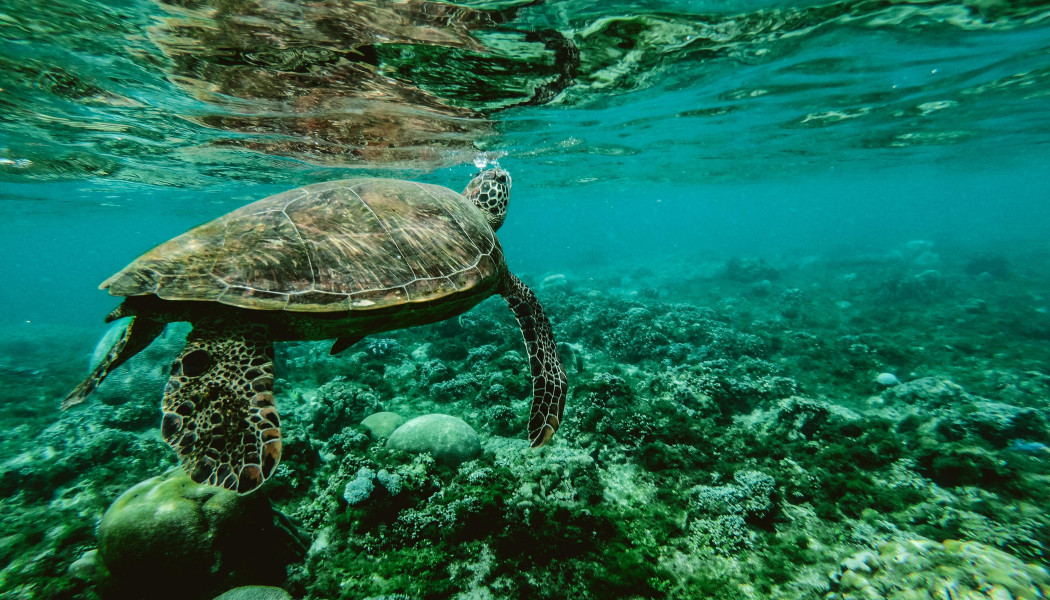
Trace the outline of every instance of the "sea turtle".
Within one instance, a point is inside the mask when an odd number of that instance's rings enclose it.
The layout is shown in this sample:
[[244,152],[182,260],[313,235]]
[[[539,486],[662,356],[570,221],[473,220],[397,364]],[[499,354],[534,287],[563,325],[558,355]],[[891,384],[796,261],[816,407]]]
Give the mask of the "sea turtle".
[[192,480],[246,493],[258,488],[273,472],[281,456],[280,424],[273,394],[273,342],[337,338],[331,350],[334,355],[370,334],[444,320],[462,313],[493,294],[501,294],[516,317],[525,340],[534,386],[527,434],[532,447],[543,446],[557,430],[562,418],[567,383],[548,319],[533,292],[507,269],[496,231],[504,221],[511,185],[510,173],[498,167],[477,173],[461,195],[442,186],[390,179],[348,179],[305,186],[262,199],[191,230],[147,252],[99,286],[126,300],[106,317],[108,321],[131,316],[130,324],[91,374],[62,402],[63,409],[83,401],[110,371],[150,344],[170,321],[189,321],[193,326],[184,349],[174,363],[162,400],[162,436],[175,449]]

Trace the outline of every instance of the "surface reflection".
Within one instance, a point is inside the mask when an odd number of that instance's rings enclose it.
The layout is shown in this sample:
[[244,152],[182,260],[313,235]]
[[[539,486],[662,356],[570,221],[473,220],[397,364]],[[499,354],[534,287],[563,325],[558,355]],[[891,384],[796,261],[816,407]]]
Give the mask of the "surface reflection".
[[[170,60],[168,78],[210,109],[182,117],[230,135],[208,141],[208,145],[231,146],[323,164],[345,166],[383,164],[425,168],[460,162],[494,131],[492,123],[481,110],[454,103],[391,73],[382,57],[392,54],[410,58],[418,47],[439,47],[480,54],[488,52],[472,33],[497,27],[514,11],[486,11],[429,2],[346,2],[335,0],[307,4],[266,0],[161,1],[166,16],[149,30],[151,38]],[[445,69],[439,63],[423,68]]]

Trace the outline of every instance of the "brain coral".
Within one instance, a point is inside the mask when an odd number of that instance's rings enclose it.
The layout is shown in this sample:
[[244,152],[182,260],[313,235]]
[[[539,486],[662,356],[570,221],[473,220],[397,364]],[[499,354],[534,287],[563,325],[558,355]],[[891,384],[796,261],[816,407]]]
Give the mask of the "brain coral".
[[1050,574],[1042,567],[1025,563],[1013,555],[977,542],[950,540],[939,543],[924,538],[885,543],[876,551],[861,551],[843,561],[841,573],[837,575],[836,591],[826,596],[830,600],[886,599],[891,600],[984,600],[1035,599],[1050,596]]

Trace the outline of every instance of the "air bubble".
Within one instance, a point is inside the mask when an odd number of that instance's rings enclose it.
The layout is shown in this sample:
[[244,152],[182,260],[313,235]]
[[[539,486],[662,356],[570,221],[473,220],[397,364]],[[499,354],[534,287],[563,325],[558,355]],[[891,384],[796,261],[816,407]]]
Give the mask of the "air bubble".
[[499,159],[507,155],[507,152],[503,151],[485,151],[487,152],[478,153],[473,160],[474,166],[480,170],[484,170],[485,168],[490,166],[495,168],[499,168]]

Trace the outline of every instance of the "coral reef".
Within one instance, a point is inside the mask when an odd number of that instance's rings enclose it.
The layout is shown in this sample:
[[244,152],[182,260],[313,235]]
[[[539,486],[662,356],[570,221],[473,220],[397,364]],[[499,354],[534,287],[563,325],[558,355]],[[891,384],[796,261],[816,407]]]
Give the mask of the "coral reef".
[[947,540],[941,543],[919,538],[891,542],[881,545],[877,551],[861,551],[842,561],[842,571],[833,576],[835,591],[827,595],[827,600],[864,600],[874,598],[901,600],[916,598],[957,598],[971,600],[996,600],[1006,598],[1032,599],[1050,596],[1050,575],[1045,568],[1025,563],[1010,554],[981,543],[955,540]]
[[[178,468],[137,484],[118,497],[103,515],[98,527],[98,554],[100,561],[99,587],[108,595],[123,597],[146,595],[156,598],[196,597],[238,582],[281,583],[284,566],[296,558],[295,548],[299,541],[290,531],[275,524],[275,515],[267,499],[260,495],[241,496],[218,487],[196,484]],[[182,581],[178,588],[153,588],[156,581]]]
[[[293,519],[308,538],[305,558],[269,569],[270,579],[220,582],[185,599],[208,600],[235,585],[277,585],[299,600],[378,598],[709,598],[714,600],[948,597],[1038,597],[1045,592],[1045,557],[1050,548],[1050,446],[1048,321],[1037,310],[1040,298],[1018,267],[987,279],[965,255],[922,242],[880,256],[782,257],[715,263],[538,276],[571,381],[569,402],[559,434],[544,449],[530,450],[524,434],[531,385],[516,326],[498,300],[489,300],[456,320],[368,339],[333,357],[326,344],[290,343],[277,346],[278,398],[286,447],[276,474],[256,495]],[[109,547],[95,534],[104,510],[127,489],[176,463],[157,433],[157,397],[145,366],[128,365],[106,399],[60,414],[27,413],[0,441],[0,570],[0,594],[14,598],[118,598],[105,584]],[[439,414],[464,434],[468,449],[449,457],[433,445],[441,436],[425,428],[412,435],[421,445],[399,446],[397,431]],[[226,565],[210,546],[196,553],[205,572]],[[239,549],[274,546],[226,536]],[[200,511],[184,533],[210,528]],[[61,371],[70,382],[81,376],[80,368]]]
[[405,418],[392,412],[384,411],[382,412],[374,413],[362,420],[361,425],[368,429],[370,435],[374,438],[384,439],[389,437],[396,429],[406,422]]
[[481,453],[480,441],[475,430],[463,420],[449,415],[439,414],[430,414],[417,417],[406,422],[392,432],[386,442],[386,446],[391,449],[414,453],[427,453],[439,462],[452,465],[457,465],[476,456]]

